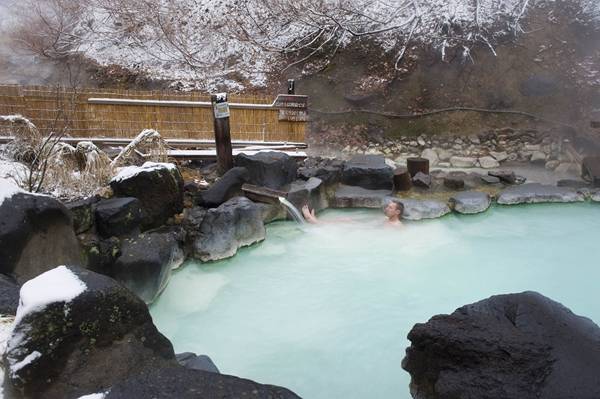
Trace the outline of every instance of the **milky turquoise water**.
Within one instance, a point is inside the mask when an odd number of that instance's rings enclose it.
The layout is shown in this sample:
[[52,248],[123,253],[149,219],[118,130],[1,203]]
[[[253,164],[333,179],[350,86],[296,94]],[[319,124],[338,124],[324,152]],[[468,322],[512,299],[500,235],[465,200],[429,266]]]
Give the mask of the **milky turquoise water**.
[[400,366],[407,345],[406,334],[415,323],[426,321],[435,314],[451,312],[458,307],[496,294],[534,290],[561,302],[575,312],[600,322],[600,263],[600,204],[498,207],[478,216],[450,216],[434,221],[408,223],[401,230],[384,226],[381,212],[374,211],[330,211],[320,216],[326,221],[349,217],[353,222],[330,223],[301,231],[291,221],[269,225],[265,242],[243,250],[233,259],[206,265],[190,262],[174,275],[169,285],[151,311],[158,328],[172,341],[177,352],[190,351],[209,355],[222,372],[287,387],[305,398],[411,398],[408,390],[409,376]]

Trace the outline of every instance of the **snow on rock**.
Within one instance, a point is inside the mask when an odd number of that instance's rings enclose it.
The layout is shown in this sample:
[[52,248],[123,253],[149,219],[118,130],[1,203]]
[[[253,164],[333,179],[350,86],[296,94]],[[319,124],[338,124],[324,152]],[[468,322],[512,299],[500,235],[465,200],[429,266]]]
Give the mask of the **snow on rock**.
[[[27,326],[18,326],[28,314],[40,311],[52,303],[63,302],[65,311],[67,314],[69,302],[85,291],[87,287],[76,275],[65,266],[59,266],[40,275],[26,282],[21,288],[19,305],[11,333],[6,345],[6,350],[10,353],[7,357],[11,378],[14,378],[19,371],[42,356],[40,352],[36,351],[26,354],[25,349]],[[17,327],[21,327],[19,332],[15,332]]]
[[70,301],[71,301],[86,290],[86,285],[70,270],[65,266],[59,266],[28,281],[21,287],[20,294],[20,301],[15,320],[15,324],[18,324],[26,315],[36,311],[43,310],[48,304],[59,302],[64,302],[66,307]]
[[103,399],[107,396],[108,392],[109,391],[105,392],[97,393],[85,395],[78,398],[79,399]]
[[0,207],[6,199],[10,199],[14,194],[25,192],[21,189],[20,189],[14,181],[4,178],[0,178]]
[[111,181],[119,182],[123,180],[128,179],[137,175],[143,172],[149,172],[158,170],[162,169],[175,170],[177,169],[176,165],[171,163],[163,163],[147,162],[140,166],[130,166],[122,168],[119,172]]
[[42,354],[41,353],[37,351],[33,351],[22,360],[18,362],[11,363],[10,368],[11,375],[12,377],[16,376],[17,372],[21,370],[23,368],[32,363],[36,360],[42,356]]

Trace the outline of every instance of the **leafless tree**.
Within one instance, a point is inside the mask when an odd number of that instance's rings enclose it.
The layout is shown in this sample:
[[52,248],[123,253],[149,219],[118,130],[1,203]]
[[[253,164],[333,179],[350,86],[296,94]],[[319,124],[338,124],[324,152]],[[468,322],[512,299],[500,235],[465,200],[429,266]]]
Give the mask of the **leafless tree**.
[[78,52],[83,40],[81,22],[83,21],[87,10],[85,3],[71,0],[24,0],[18,5],[19,23],[13,31],[13,38],[25,49],[50,59],[62,59]]

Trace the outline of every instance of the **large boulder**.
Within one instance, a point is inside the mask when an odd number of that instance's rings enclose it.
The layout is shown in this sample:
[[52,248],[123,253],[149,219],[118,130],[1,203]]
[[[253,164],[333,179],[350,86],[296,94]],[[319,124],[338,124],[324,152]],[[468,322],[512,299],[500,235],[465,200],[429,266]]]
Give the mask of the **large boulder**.
[[112,268],[116,260],[121,255],[121,242],[119,238],[114,236],[106,239],[95,234],[87,233],[79,236],[80,242],[82,249],[84,259],[83,263],[88,269],[101,274],[108,275],[112,275]]
[[504,183],[509,184],[515,184],[518,182],[518,178],[514,172],[513,171],[505,170],[495,170],[497,171],[492,171],[488,172],[488,176],[490,176],[498,179]]
[[299,397],[289,390],[278,386],[260,384],[252,381],[232,376],[180,367],[172,367],[145,372],[136,377],[115,385],[106,396],[105,399],[126,399],[141,398],[164,399],[231,399],[238,398],[261,399],[299,399]]
[[299,209],[306,204],[312,209],[320,210],[328,207],[324,184],[322,180],[316,177],[312,177],[307,180],[298,180],[292,183],[287,189],[288,193],[287,198],[293,205]]
[[54,267],[65,263],[80,264],[81,260],[79,244],[74,231],[70,214],[66,207],[59,201],[48,196],[30,194],[19,189],[11,182],[0,178],[0,273],[13,277],[20,284]]
[[198,233],[193,245],[194,256],[202,261],[212,261],[232,257],[240,247],[248,246],[265,239],[266,232],[263,222],[263,208],[259,205],[244,197],[234,197],[217,208],[208,210],[204,216],[200,225]]
[[65,204],[71,213],[73,221],[74,229],[76,234],[81,234],[93,228],[95,223],[94,206],[100,199],[97,195],[92,197],[84,199],[73,201]]
[[404,210],[402,218],[408,220],[413,220],[432,219],[441,217],[451,212],[447,204],[439,201],[433,200],[402,199],[401,199],[394,199],[394,201],[399,202],[404,206]]
[[19,300],[19,287],[15,281],[8,277],[0,274],[0,315],[15,315],[18,306]]
[[392,194],[392,190],[371,190],[355,186],[340,185],[335,192],[333,200],[332,207],[337,208],[381,208],[384,204],[385,199]]
[[600,328],[589,319],[576,315],[562,305],[534,292],[494,296],[485,300],[459,308],[453,314],[435,316],[426,323],[415,325],[408,335],[411,345],[407,350],[403,366],[411,375],[411,392],[414,398],[429,399],[454,398],[503,399],[595,399],[600,397],[600,380],[597,375],[600,368]]
[[299,167],[298,172],[298,176],[300,179],[307,180],[313,177],[321,179],[324,184],[328,185],[336,183],[339,183],[344,165],[344,161],[337,159],[332,159],[316,157],[317,158],[307,158],[304,162],[303,166]]
[[163,228],[154,231],[150,231],[121,241],[120,255],[116,260],[112,268],[111,276],[131,290],[147,303],[152,303],[166,286],[170,278],[172,270],[178,268],[183,262],[185,258],[183,249],[184,243],[184,234],[181,228]]
[[342,174],[342,183],[346,185],[357,186],[367,189],[374,190],[391,190],[393,187],[393,168],[386,164],[384,156],[376,155],[356,155],[345,164]]
[[260,152],[254,155],[238,154],[235,158],[235,165],[241,167],[245,167],[248,171],[249,178],[248,182],[255,185],[277,190],[288,184],[296,180],[298,167],[296,161],[285,153],[272,151]]
[[144,224],[145,228],[160,227],[173,215],[181,213],[183,209],[183,179],[178,169],[174,164],[146,162],[142,167],[133,166],[124,168],[111,180],[110,185],[117,197],[135,197],[140,201],[145,217]]
[[462,214],[477,214],[485,211],[491,206],[491,199],[488,193],[476,191],[468,191],[454,194],[450,199],[449,202],[453,210]]
[[134,232],[139,232],[143,221],[144,216],[142,210],[140,201],[136,198],[130,197],[125,197],[121,198],[114,198],[106,200],[102,200],[95,205],[95,215],[96,227],[99,234],[105,238],[124,235]]
[[118,381],[134,376],[147,369],[177,365],[172,345],[154,326],[145,303],[128,290],[109,277],[75,267],[58,266],[25,283],[21,289],[19,306],[12,333],[8,341],[4,359],[7,375],[6,391],[14,390],[14,394],[6,397],[18,397],[17,392],[28,398],[60,399],[77,397],[89,393],[106,391]]
[[566,187],[559,187],[548,185],[544,185],[537,183],[531,183],[510,187],[500,193],[497,200],[498,204],[507,205],[521,204],[557,202],[561,203],[580,202],[585,200],[584,195],[574,189]]
[[243,167],[235,167],[228,171],[221,177],[208,189],[197,193],[194,201],[196,205],[208,208],[212,208],[217,207],[231,198],[242,194],[241,188],[244,183],[248,182],[249,178],[248,170]]

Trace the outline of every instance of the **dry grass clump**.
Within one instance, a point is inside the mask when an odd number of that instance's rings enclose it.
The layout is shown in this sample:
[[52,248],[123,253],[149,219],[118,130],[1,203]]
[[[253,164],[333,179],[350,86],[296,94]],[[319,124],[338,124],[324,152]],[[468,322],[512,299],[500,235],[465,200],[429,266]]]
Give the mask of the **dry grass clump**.
[[116,168],[117,167],[123,166],[128,163],[136,163],[136,159],[144,157],[144,161],[161,162],[167,162],[168,158],[167,151],[167,145],[159,132],[153,129],[145,129],[121,151],[118,155],[112,162],[112,167]]
[[167,162],[167,148],[166,143],[157,131],[149,129],[143,131],[122,150],[114,160],[90,141],[79,142],[75,147],[60,140],[64,135],[51,133],[45,136],[26,118],[18,114],[10,116],[0,116],[0,134],[12,136],[13,140],[5,147],[5,155],[14,163],[22,163],[26,170],[19,184],[28,191],[50,193],[58,197],[71,199],[93,195],[102,187],[107,185],[118,167],[138,163],[142,161]]
[[43,135],[31,121],[21,115],[0,115],[0,134],[4,136],[10,136],[14,138],[7,146],[5,151],[10,157],[16,161],[30,163],[35,157],[35,153],[41,147],[43,140]]
[[44,191],[51,192],[57,196],[70,198],[88,196],[93,194],[101,187],[106,186],[113,174],[110,158],[95,145],[91,142],[84,141],[79,143],[74,147],[65,143],[58,143],[49,157],[47,170],[43,185]]

